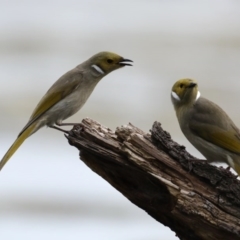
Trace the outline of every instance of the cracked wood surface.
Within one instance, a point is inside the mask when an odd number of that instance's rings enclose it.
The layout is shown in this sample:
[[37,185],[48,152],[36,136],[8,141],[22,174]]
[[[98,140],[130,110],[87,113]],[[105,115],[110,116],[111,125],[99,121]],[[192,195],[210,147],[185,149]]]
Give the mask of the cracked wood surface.
[[230,172],[223,168],[210,165],[204,161],[199,161],[185,150],[185,147],[180,145],[172,140],[170,134],[163,130],[160,123],[154,122],[151,133],[146,133],[131,124],[116,128],[115,132],[86,117],[81,124],[74,127],[67,136],[70,144],[76,147],[80,150],[80,157],[83,162],[95,172],[107,181],[133,203],[144,210],[156,220],[172,229],[180,239],[189,240],[198,240],[202,239],[211,240],[240,239],[240,181]]

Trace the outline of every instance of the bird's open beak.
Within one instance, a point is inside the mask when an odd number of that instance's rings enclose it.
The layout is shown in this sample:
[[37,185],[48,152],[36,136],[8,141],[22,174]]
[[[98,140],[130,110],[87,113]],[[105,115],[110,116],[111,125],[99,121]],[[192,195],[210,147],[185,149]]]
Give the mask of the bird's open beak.
[[198,83],[193,83],[193,82],[189,84],[189,88],[194,88],[197,84]]
[[133,62],[133,61],[129,59],[123,59],[125,58],[121,59],[121,62],[120,60],[119,65],[124,66],[132,66],[132,64],[127,63],[129,62]]

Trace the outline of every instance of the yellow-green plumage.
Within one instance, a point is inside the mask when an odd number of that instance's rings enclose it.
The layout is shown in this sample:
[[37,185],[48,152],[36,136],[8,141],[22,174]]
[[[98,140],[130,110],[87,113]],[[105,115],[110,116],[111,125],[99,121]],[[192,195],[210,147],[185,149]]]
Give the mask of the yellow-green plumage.
[[[65,74],[51,87],[40,101],[37,106],[34,110],[27,124],[26,125],[19,134],[19,135],[29,126],[39,118],[52,107],[70,94],[75,90],[76,90],[79,85],[79,79],[83,78],[81,72],[78,72],[73,69]],[[66,85],[65,80],[66,76],[68,80],[67,84]]]
[[[205,126],[200,128],[197,126],[194,127],[194,129],[191,123],[191,129],[200,137],[204,139],[209,142],[211,142],[218,146],[231,152],[233,152],[237,154],[240,154],[240,140],[236,134],[235,132],[225,131],[221,129],[214,126]],[[204,132],[203,130],[204,128]]]
[[100,52],[81,64],[66,73],[56,81],[43,97],[33,112],[27,124],[22,130],[13,144],[1,160],[0,165],[0,171],[6,163],[23,142],[28,137],[42,127],[46,125],[50,127],[60,129],[53,125],[61,126],[63,121],[77,112],[85,103],[97,84],[104,76],[117,69],[127,66],[131,66],[132,65],[126,62],[133,62],[130,60],[122,57],[114,53],[108,52]]
[[171,97],[174,106],[181,130],[189,141],[204,155],[209,162],[223,162],[229,165],[240,175],[240,131],[226,113],[218,106],[214,103],[204,98],[200,97],[197,84],[194,80],[188,79],[182,79],[177,81],[172,88],[172,93]]
[[31,125],[24,131],[23,131],[21,135],[18,136],[18,137],[9,149],[2,159],[0,163],[0,171],[3,167],[15,152],[21,145],[27,137],[28,137],[32,134],[35,129],[36,123]]

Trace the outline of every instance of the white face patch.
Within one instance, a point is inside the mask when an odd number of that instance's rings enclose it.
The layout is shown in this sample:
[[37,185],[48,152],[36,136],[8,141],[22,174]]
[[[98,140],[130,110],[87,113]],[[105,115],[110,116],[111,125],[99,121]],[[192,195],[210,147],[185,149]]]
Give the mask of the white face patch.
[[201,95],[199,91],[198,92],[196,98],[197,99],[195,100],[196,102]]
[[175,93],[177,92],[172,91],[171,94],[174,99],[178,101],[180,101],[181,100],[177,94]]
[[94,64],[95,65],[90,66],[93,68],[99,73],[101,74],[105,74],[103,70],[101,68]]

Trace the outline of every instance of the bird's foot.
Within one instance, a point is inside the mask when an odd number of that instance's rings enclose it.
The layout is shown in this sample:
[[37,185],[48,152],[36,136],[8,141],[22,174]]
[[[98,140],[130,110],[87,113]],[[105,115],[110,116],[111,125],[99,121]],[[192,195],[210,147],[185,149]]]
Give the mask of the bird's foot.
[[68,123],[56,122],[56,125],[59,126],[73,126],[81,124],[79,123]]
[[225,170],[230,171],[231,167],[229,166],[227,166]]
[[[229,166],[225,168],[226,171],[227,169],[227,171],[232,173],[233,174],[230,170],[232,168]],[[234,173],[234,177],[237,179],[239,177],[238,173],[236,176]],[[236,171],[236,170],[235,169],[235,171]]]

